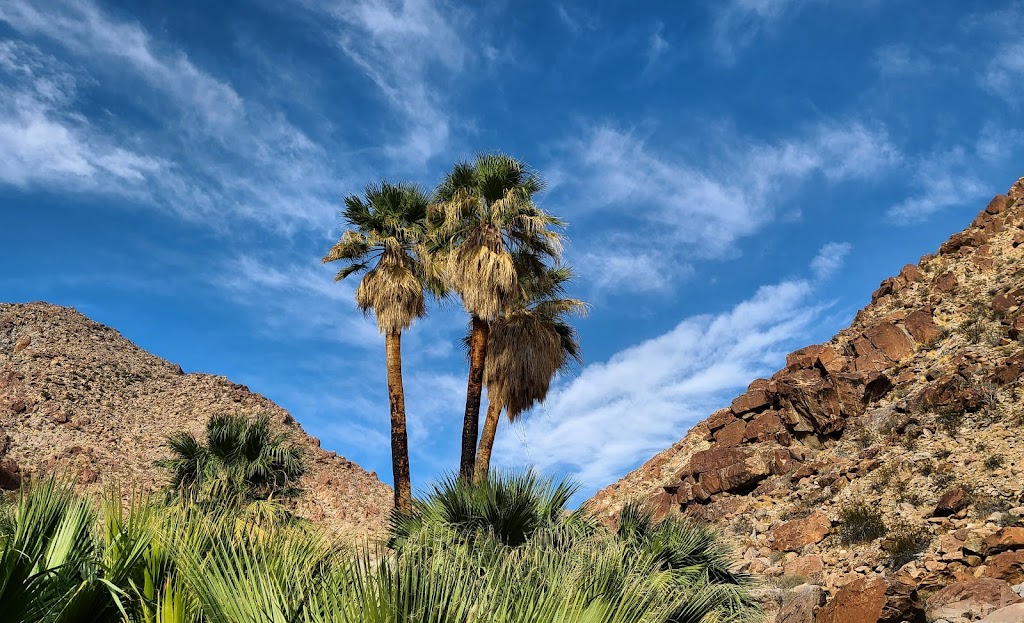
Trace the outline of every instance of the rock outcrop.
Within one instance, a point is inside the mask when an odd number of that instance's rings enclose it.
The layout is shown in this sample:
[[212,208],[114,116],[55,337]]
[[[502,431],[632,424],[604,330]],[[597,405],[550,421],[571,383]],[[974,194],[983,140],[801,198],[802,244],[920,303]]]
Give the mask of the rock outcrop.
[[83,489],[97,491],[111,483],[135,484],[152,491],[166,483],[165,471],[154,466],[154,460],[167,456],[166,441],[169,434],[185,430],[201,436],[209,416],[221,412],[249,414],[264,413],[304,451],[308,471],[299,484],[305,492],[294,509],[300,515],[320,522],[344,538],[379,537],[389,515],[392,495],[389,487],[351,461],[319,448],[319,441],[307,435],[285,410],[245,387],[218,376],[183,373],[181,368],[138,348],[114,330],[94,322],[74,310],[42,303],[0,305],[0,489],[16,489],[26,476],[44,471],[74,474]]
[[[997,195],[965,230],[952,236],[938,251],[883,281],[849,327],[824,344],[808,346],[788,355],[785,366],[769,378],[755,380],[732,403],[693,427],[681,440],[594,497],[590,504],[608,522],[627,499],[647,499],[659,516],[683,513],[716,522],[742,545],[743,567],[767,575],[778,588],[765,591],[786,604],[778,616],[785,621],[933,621],[939,612],[950,623],[981,618],[1015,606],[1024,574],[1024,307],[1024,177],[1005,195]],[[828,599],[821,607],[813,590],[782,588],[802,583],[822,588]]]

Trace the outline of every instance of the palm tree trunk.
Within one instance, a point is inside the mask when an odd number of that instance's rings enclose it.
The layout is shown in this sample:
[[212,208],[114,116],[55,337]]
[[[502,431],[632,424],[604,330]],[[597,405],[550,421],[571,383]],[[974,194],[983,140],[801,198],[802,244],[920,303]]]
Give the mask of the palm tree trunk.
[[484,424],[480,437],[480,441],[476,459],[475,480],[479,483],[485,479],[489,471],[491,455],[502,408],[502,404],[492,398],[489,402]]
[[461,451],[460,476],[468,482],[474,477],[481,397],[483,389],[483,377],[486,358],[486,348],[489,330],[489,326],[486,321],[474,315],[472,319],[472,326],[470,346],[470,360],[466,407],[465,409]]
[[386,334],[387,380],[390,406],[391,426],[391,444],[394,484],[395,508],[405,512],[412,512],[411,480],[410,471],[403,383],[401,363],[401,333],[396,331]]

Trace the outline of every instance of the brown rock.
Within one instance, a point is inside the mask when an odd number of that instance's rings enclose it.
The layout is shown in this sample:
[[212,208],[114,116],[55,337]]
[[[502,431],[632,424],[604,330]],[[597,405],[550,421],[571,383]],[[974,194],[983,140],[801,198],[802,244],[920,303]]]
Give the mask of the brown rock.
[[784,564],[784,575],[811,577],[821,573],[824,569],[824,565],[821,557],[817,555],[809,555],[796,558]]
[[936,592],[927,599],[925,606],[926,617],[930,622],[939,619],[953,620],[959,618],[978,619],[1007,606],[1024,602],[1005,581],[986,578],[974,581],[956,582]]
[[826,379],[821,377],[817,370],[797,370],[777,380],[778,393],[783,402],[805,420],[811,423],[813,430],[823,433],[831,433],[842,429],[843,425],[839,395],[835,387]]
[[819,611],[815,619],[815,623],[877,623],[882,616],[886,605],[886,593],[887,587],[884,579],[878,576],[870,578],[860,578],[845,586]]
[[864,336],[879,350],[883,352],[891,361],[898,362],[914,352],[915,348],[914,343],[906,333],[894,324],[890,322],[882,322],[875,325],[864,332]]
[[17,353],[23,350],[28,347],[31,343],[31,337],[28,335],[22,335],[15,341],[14,348],[14,352]]
[[993,215],[999,214],[1003,212],[1012,204],[1012,200],[1006,195],[996,195],[990,202],[985,209],[986,213]]
[[984,563],[986,567],[984,573],[984,577],[998,579],[1005,581],[1010,584],[1014,585],[1024,582],[1024,551],[1019,550],[1017,551],[1006,551],[987,558]]
[[1009,190],[1007,194],[1010,199],[1015,201],[1024,198],[1024,176],[1023,178],[1018,179]]
[[862,336],[855,339],[852,343],[855,355],[853,364],[854,370],[860,373],[873,373],[885,370],[890,367],[892,362],[886,357],[884,353],[874,346],[867,338]]
[[737,415],[741,415],[753,411],[766,408],[772,404],[772,397],[766,389],[761,387],[754,387],[732,401],[730,409]]
[[795,588],[793,597],[783,605],[776,617],[776,623],[815,623],[815,614],[820,607],[826,603],[826,593],[820,586],[812,585],[806,585]]
[[1024,351],[1019,352],[1004,359],[994,368],[990,376],[990,380],[999,384],[1006,384],[1011,383],[1019,378],[1024,372]]
[[905,281],[909,283],[923,281],[925,276],[922,270],[916,264],[907,264],[901,270],[899,274]]
[[715,443],[721,446],[726,447],[739,445],[744,439],[744,431],[746,427],[746,423],[742,420],[738,419],[734,419],[734,421],[715,432],[713,436]]
[[820,542],[831,530],[831,522],[827,515],[820,510],[804,518],[792,520],[775,526],[770,530],[774,540],[774,549],[778,551],[790,551],[799,549],[807,545]]
[[20,399],[16,399],[10,403],[10,408],[12,413],[16,414],[25,413],[27,410],[27,404],[25,400]]
[[932,281],[932,289],[934,292],[944,294],[952,292],[958,285],[958,280],[955,274],[949,273],[945,273],[938,276]]
[[20,467],[16,462],[10,459],[4,459],[0,461],[0,490],[17,490],[21,485],[22,479],[22,475]]
[[947,517],[966,507],[970,502],[971,498],[970,493],[962,487],[956,487],[949,490],[943,494],[937,504],[935,509],[932,514],[936,517]]
[[1024,527],[1006,527],[1001,529],[997,532],[985,538],[983,542],[982,553],[986,555],[990,555],[1009,550],[1013,550],[1024,549]]
[[706,425],[710,431],[715,431],[737,420],[730,409],[722,409],[712,414],[705,422]]
[[767,411],[755,417],[750,423],[746,425],[743,433],[745,440],[763,440],[784,430],[782,421],[777,412],[771,411]]
[[933,341],[941,336],[941,331],[935,324],[933,320],[933,313],[930,307],[916,310],[908,315],[904,320],[904,326],[918,344],[925,344]]
[[1012,308],[1017,307],[1018,303],[1015,299],[1005,294],[1001,294],[994,297],[990,305],[993,310],[998,313],[1004,314]]
[[979,621],[978,623],[1021,623],[1024,619],[1024,603],[1013,605],[998,609]]

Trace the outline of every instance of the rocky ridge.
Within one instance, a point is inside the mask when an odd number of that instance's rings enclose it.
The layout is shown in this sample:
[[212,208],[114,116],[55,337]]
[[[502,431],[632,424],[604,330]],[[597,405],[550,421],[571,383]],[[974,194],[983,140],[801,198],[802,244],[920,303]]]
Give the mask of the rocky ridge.
[[171,434],[184,429],[200,436],[210,415],[218,413],[265,414],[304,451],[308,470],[299,484],[306,491],[294,509],[299,515],[322,523],[335,533],[350,540],[381,535],[392,504],[391,488],[353,462],[319,447],[319,441],[307,435],[287,411],[260,395],[225,378],[206,374],[185,374],[180,367],[144,351],[112,329],[94,322],[74,310],[42,303],[0,305],[0,488],[15,488],[28,473],[61,472],[76,474],[82,489],[96,491],[112,483],[131,484],[153,491],[166,483],[165,471],[154,466],[154,460],[167,456],[166,439]]
[[768,379],[757,379],[730,404],[693,427],[684,438],[590,500],[592,508],[610,522],[627,499],[646,499],[660,516],[683,513],[715,521],[740,543],[744,568],[768,576],[765,598],[778,608],[776,621],[790,623],[1024,621],[1024,379],[1024,177],[1004,195],[996,195],[966,230],[953,235],[939,250],[884,281],[852,323],[826,343],[803,348],[787,356],[786,366]]

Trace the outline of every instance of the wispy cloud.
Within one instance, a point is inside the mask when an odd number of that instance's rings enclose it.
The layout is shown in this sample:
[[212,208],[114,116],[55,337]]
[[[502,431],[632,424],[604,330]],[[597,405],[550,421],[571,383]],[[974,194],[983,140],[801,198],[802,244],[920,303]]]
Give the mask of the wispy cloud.
[[423,164],[449,147],[453,126],[448,108],[450,102],[444,91],[444,85],[453,84],[474,58],[474,50],[481,49],[480,38],[474,38],[475,43],[472,47],[465,35],[473,31],[470,14],[434,0],[402,0],[386,3],[369,0],[303,0],[307,7],[333,20],[334,40],[340,50],[370,78],[392,109],[401,115],[404,127],[400,136],[392,138],[386,150],[393,159],[409,164]]
[[812,261],[810,266],[812,272],[817,280],[827,279],[836,273],[843,265],[846,258],[852,249],[852,244],[845,242],[831,242],[824,245]]
[[910,224],[923,221],[943,210],[966,204],[972,204],[991,190],[982,180],[975,171],[973,156],[960,146],[951,149],[923,156],[913,164],[913,181],[917,188],[913,195],[891,207],[887,212],[888,219],[901,224]]
[[[721,136],[722,154],[703,154],[700,161],[686,155],[655,150],[636,134],[607,125],[597,126],[569,145],[569,153],[561,167],[573,170],[573,179],[563,181],[558,191],[569,190],[581,199],[573,220],[596,219],[608,229],[597,240],[576,239],[585,254],[592,243],[609,266],[625,265],[650,256],[653,247],[662,255],[660,279],[682,276],[693,259],[722,258],[736,253],[733,243],[760,230],[775,218],[780,203],[816,175],[830,184],[870,177],[903,158],[884,130],[855,122],[845,124],[823,123],[797,138],[776,143],[753,143],[735,136]],[[630,289],[660,287],[658,279],[618,279],[606,271],[585,271],[582,275],[593,283]],[[617,218],[629,216],[629,233],[613,234]],[[670,250],[674,263],[664,258],[665,250]],[[672,267],[685,271],[673,276]]]
[[[7,177],[10,183],[61,183],[71,189],[131,195],[138,203],[157,205],[177,215],[213,227],[227,228],[231,218],[242,217],[282,230],[325,225],[335,212],[331,202],[339,194],[337,173],[329,166],[326,151],[280,113],[244,99],[231,84],[202,69],[171,43],[156,41],[137,21],[118,19],[89,0],[9,1],[0,6],[0,18],[26,40],[5,46],[6,70],[18,73],[21,80],[1,94],[8,114],[3,137],[18,147],[15,172],[30,168],[41,173]],[[91,110],[83,104],[80,91],[101,92],[121,89],[124,79],[132,82],[130,106],[146,110],[163,121],[158,128],[136,124],[116,110]],[[41,53],[35,41],[44,41],[65,54]]]
[[718,62],[725,65],[732,65],[737,61],[739,54],[766,33],[771,33],[783,19],[791,17],[809,5],[824,0],[726,0],[714,4],[711,33],[713,49]]
[[[784,354],[802,338],[823,309],[811,301],[812,287],[808,281],[794,280],[760,288],[754,296],[722,314],[688,317],[669,332],[617,353],[606,362],[587,365],[577,377],[557,386],[549,400],[520,425],[500,433],[496,451],[499,462],[508,465],[534,464],[543,471],[568,472],[582,481],[588,492],[613,481],[648,457],[680,439],[692,425],[726,403],[740,389],[756,377],[770,372],[784,361]],[[608,431],[626,429],[630,434],[609,436]]]
[[980,79],[983,86],[989,91],[1002,97],[1014,105],[1019,105],[1020,84],[1024,79],[1024,43],[1017,41],[1008,43],[1000,47],[989,63],[984,73]]
[[898,77],[925,75],[934,70],[934,64],[924,53],[905,44],[888,44],[875,50],[874,63],[877,70],[883,75]]

